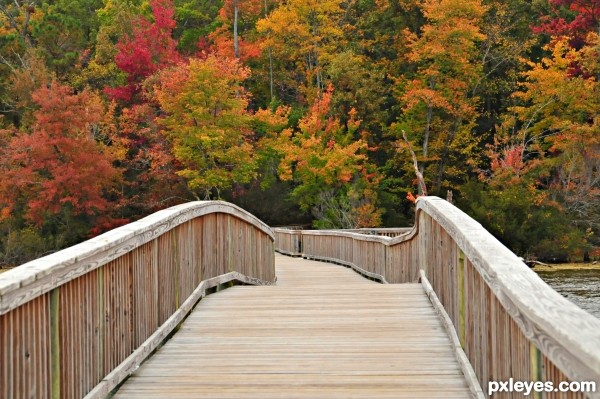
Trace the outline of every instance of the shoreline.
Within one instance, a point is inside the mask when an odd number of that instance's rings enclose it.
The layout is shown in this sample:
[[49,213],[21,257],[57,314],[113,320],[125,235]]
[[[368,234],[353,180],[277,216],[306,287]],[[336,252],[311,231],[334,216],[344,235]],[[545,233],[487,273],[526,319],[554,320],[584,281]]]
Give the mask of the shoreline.
[[600,270],[600,261],[595,264],[591,263],[575,263],[553,264],[549,264],[549,266],[537,265],[533,268],[533,271],[538,272],[542,271],[543,272],[549,272],[571,270]]

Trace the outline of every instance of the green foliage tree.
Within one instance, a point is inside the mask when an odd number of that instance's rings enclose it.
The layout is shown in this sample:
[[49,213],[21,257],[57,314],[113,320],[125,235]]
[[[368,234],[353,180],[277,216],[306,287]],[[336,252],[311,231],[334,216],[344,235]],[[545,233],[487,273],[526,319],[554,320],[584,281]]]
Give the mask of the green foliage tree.
[[189,62],[163,71],[146,84],[151,85],[155,97],[165,114],[160,121],[173,145],[174,157],[184,166],[178,173],[187,180],[189,188],[200,198],[219,198],[221,190],[232,187],[235,183],[247,183],[256,176],[256,168],[253,156],[253,133],[250,128],[251,116],[247,109],[248,97],[241,84],[250,72],[236,61],[211,55],[204,59],[190,59]]
[[102,0],[57,0],[52,2],[44,2],[41,7],[42,17],[32,22],[32,36],[35,43],[45,57],[48,67],[59,75],[68,75],[75,72],[74,68],[86,63],[91,53],[99,26],[96,10],[102,7]]

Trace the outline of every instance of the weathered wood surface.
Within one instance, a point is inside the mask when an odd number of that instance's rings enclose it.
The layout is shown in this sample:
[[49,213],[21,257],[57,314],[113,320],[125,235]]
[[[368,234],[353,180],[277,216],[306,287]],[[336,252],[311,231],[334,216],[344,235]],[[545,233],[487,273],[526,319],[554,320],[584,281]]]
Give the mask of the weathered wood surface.
[[[545,283],[513,253],[504,246],[479,224],[454,206],[436,197],[426,197],[417,201],[420,259],[426,275],[453,322],[468,357],[483,387],[490,381],[504,381],[511,377],[523,381],[551,381],[557,384],[562,381],[595,381],[600,388],[600,320],[587,313],[560,295]],[[584,398],[582,393],[556,394],[552,393],[544,397]],[[600,398],[599,391],[586,394],[591,398]],[[513,396],[506,394],[497,397],[519,397],[515,392]]]
[[180,322],[206,290],[220,284],[238,281],[250,284],[271,284],[275,281],[273,235],[269,228],[253,216],[231,204],[215,201],[185,204],[168,209],[75,246],[21,266],[0,276],[0,398],[82,398],[91,391],[90,397],[103,397],[134,369]]
[[336,230],[290,230],[282,228],[274,228],[276,251],[284,254],[337,263],[347,266],[368,277],[387,283],[399,283],[416,282],[419,276],[418,250],[416,236],[419,229],[413,228],[378,229]]
[[203,299],[174,336],[131,376],[116,394],[115,399],[136,398],[340,398],[471,398],[470,392],[454,353],[454,349],[434,309],[420,284],[383,285],[365,279],[343,267],[313,261],[277,256],[278,285],[265,287],[233,287]]
[[[506,381],[510,378],[522,381],[551,381],[557,384],[563,381],[595,381],[600,388],[600,321],[561,296],[548,286],[515,255],[505,247],[479,224],[454,206],[437,197],[421,197],[417,202],[417,215],[413,230],[393,238],[369,235],[346,231],[294,231],[301,252],[295,255],[344,264],[379,280],[394,283],[416,281],[421,272],[425,276],[448,315],[481,385],[486,388],[488,381]],[[583,394],[548,393],[545,397],[584,398]],[[274,229],[278,242],[286,243],[285,232]],[[496,398],[519,397],[519,393],[511,394],[499,393]],[[592,398],[600,398],[600,389],[595,393],[586,394]]]

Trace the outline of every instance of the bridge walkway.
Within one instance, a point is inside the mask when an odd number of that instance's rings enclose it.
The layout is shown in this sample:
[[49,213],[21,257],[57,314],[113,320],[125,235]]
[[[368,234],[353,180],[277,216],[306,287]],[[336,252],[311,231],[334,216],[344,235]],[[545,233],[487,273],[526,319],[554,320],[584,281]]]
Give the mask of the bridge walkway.
[[470,398],[471,394],[442,323],[420,284],[383,285],[364,278],[349,269],[336,265],[276,255],[277,286],[235,286],[209,296],[201,301],[173,337],[139,368],[122,386],[113,398],[171,398],[175,399],[194,398],[396,398]]

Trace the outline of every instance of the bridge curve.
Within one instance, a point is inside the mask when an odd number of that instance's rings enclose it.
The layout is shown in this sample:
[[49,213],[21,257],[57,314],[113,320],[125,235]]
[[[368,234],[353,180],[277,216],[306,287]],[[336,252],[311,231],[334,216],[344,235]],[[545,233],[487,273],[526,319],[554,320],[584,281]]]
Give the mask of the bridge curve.
[[0,275],[0,398],[63,398],[104,397],[139,365],[179,324],[201,297],[221,287],[237,283],[252,284],[271,284],[275,282],[272,230],[257,218],[238,207],[220,200],[184,204],[167,209],[74,246],[28,263]]
[[[437,197],[430,196],[417,199],[415,226],[409,231],[382,235],[374,228],[369,235],[346,231],[332,230],[309,231],[274,229],[276,246],[282,253],[346,265],[367,276],[389,283],[404,283],[421,281],[446,318],[449,333],[454,336],[458,348],[463,349],[482,387],[487,387],[489,381],[551,381],[556,384],[565,381],[585,381],[596,382],[596,392],[572,393],[567,397],[581,397],[600,398],[600,320],[587,313],[560,295],[545,283],[513,253],[475,221],[455,206]],[[557,393],[559,398],[566,393]]]
[[[440,314],[465,377],[476,379],[483,388],[491,381],[593,381],[600,389],[600,321],[572,304],[545,284],[524,264],[477,223],[457,208],[435,196],[418,199],[415,225],[411,230],[309,231],[270,229],[256,218],[237,207],[223,202],[198,202],[171,208],[78,245],[29,263],[0,276],[0,397],[15,398],[27,397],[52,398],[104,397],[139,366],[178,326],[199,300],[207,294],[237,283],[271,286],[275,281],[274,248],[289,255],[343,264],[372,279],[398,285],[420,283],[436,310]],[[544,393],[539,397],[600,398],[600,392],[585,393]],[[472,393],[481,397],[481,390],[472,389]]]
[[420,284],[383,285],[362,277],[348,269],[335,265],[278,255],[276,259],[277,285],[261,287],[233,287],[202,300],[173,338],[167,342],[120,387],[113,399],[188,399],[201,397],[214,399],[235,398],[255,399],[282,398],[308,399],[387,398],[469,399],[473,396],[441,321]]

